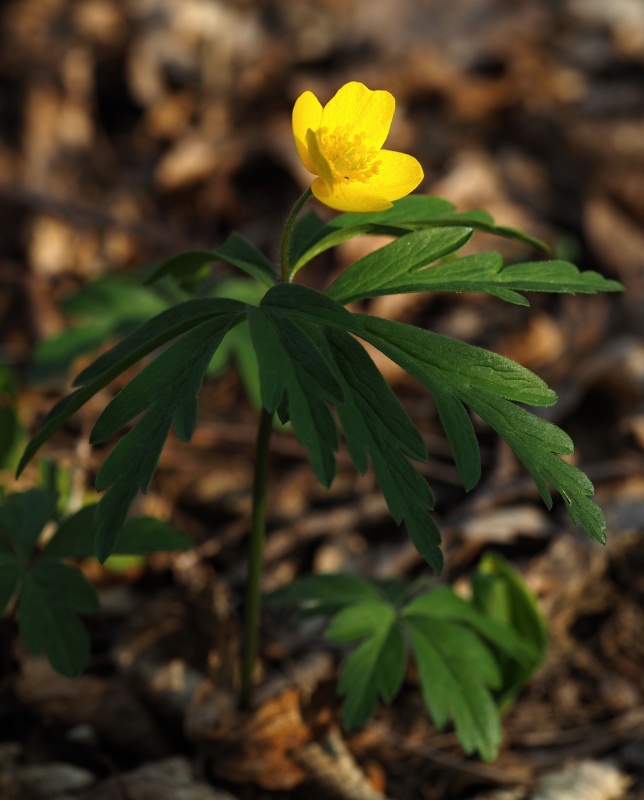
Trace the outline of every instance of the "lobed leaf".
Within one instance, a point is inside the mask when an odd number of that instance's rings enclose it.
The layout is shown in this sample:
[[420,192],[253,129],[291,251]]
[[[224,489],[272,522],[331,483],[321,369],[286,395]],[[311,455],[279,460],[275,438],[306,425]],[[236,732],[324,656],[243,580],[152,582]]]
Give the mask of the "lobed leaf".
[[68,607],[58,603],[36,579],[32,574],[27,574],[18,604],[18,626],[21,639],[29,651],[34,655],[46,654],[54,668],[62,674],[71,677],[79,674],[83,669],[89,657],[89,640],[85,629],[74,612]]
[[406,456],[424,462],[427,457],[427,449],[423,439],[362,346],[350,334],[328,329],[318,344],[334,367],[336,377],[342,387],[344,401],[336,408],[353,462],[361,472],[366,471],[370,456],[380,486],[392,516],[398,524],[404,521],[413,542],[428,563],[438,572],[443,567],[438,528],[427,512],[433,507],[433,498],[430,487],[422,475],[411,465]]
[[30,559],[42,530],[48,521],[54,517],[54,498],[46,491],[36,488],[20,492],[13,493],[0,507],[0,524],[17,555],[25,562]]
[[458,596],[451,587],[440,587],[432,591],[422,594],[405,606],[403,613],[405,619],[416,617],[426,617],[434,619],[441,619],[467,626],[507,656],[520,663],[525,663],[534,659],[535,651],[531,643],[507,621],[499,620],[484,613],[476,606]]
[[36,583],[50,604],[61,606],[82,613],[91,613],[99,610],[99,601],[95,590],[93,586],[78,569],[62,562],[38,558],[28,573],[28,579]]
[[504,267],[502,258],[497,252],[475,254],[429,267],[412,273],[403,273],[391,276],[371,288],[368,294],[361,294],[359,298],[414,292],[476,292],[485,293],[518,305],[530,305],[518,291],[562,293],[595,293],[599,291],[622,291],[623,287],[618,282],[606,279],[597,272],[589,271],[581,272],[573,264],[563,261],[552,261],[515,264]]
[[496,225],[488,212],[477,210],[465,213],[455,213],[453,204],[440,198],[424,195],[411,195],[394,202],[393,207],[382,212],[342,214],[326,225],[316,216],[310,214],[300,220],[294,229],[294,245],[290,271],[292,275],[319,254],[355,236],[362,235],[387,235],[397,237],[422,228],[444,228],[455,227],[468,228],[515,240],[536,248],[547,251],[548,247],[539,241],[514,228]]
[[287,413],[298,441],[308,450],[314,470],[319,480],[328,488],[335,473],[335,452],[339,443],[336,424],[327,406],[329,402],[342,402],[342,391],[331,369],[305,329],[280,308],[262,303],[259,309],[249,309],[248,316],[252,340],[257,356],[263,405],[269,411],[274,411],[283,403],[281,418]]
[[[401,366],[432,392],[449,393],[467,405],[487,422],[510,446],[532,475],[547,506],[552,504],[548,484],[554,486],[565,500],[571,520],[580,523],[590,536],[601,542],[605,541],[605,522],[601,511],[589,498],[593,491],[592,482],[580,471],[557,456],[572,453],[573,445],[569,437],[559,428],[513,404],[510,400],[539,405],[549,405],[557,396],[538,378],[524,368],[498,355],[410,326],[373,317],[361,317],[365,330],[364,338]],[[451,441],[456,441],[459,432],[447,430]],[[445,415],[442,422],[450,425],[450,419]],[[463,458],[469,458],[465,448]]]
[[407,659],[407,649],[403,635],[397,624],[395,611],[388,603],[378,600],[367,600],[347,606],[335,616],[325,632],[326,637],[339,643],[347,643],[365,639],[347,658],[340,672],[338,690],[344,698],[342,713],[344,728],[352,730],[364,723],[373,713],[379,698],[389,704],[399,691],[404,675]]
[[276,282],[277,276],[273,265],[250,241],[240,234],[232,232],[220,247],[212,251],[208,250],[190,251],[178,254],[159,265],[148,278],[148,283],[157,281],[168,275],[183,277],[186,273],[191,274],[210,263],[220,261],[231,265],[250,275],[269,287]]
[[449,719],[453,719],[458,737],[466,753],[478,752],[484,760],[490,761],[496,757],[501,739],[501,727],[499,713],[490,691],[501,684],[501,676],[494,658],[478,637],[460,625],[442,619],[411,615],[405,615],[405,622],[408,629],[421,683],[424,701],[437,728],[442,729]]
[[[141,555],[154,552],[163,552],[187,549],[193,544],[191,538],[176,530],[161,520],[149,517],[136,517],[126,521],[114,544],[114,555]],[[54,535],[46,544],[39,555],[39,559],[78,558],[95,557],[96,529],[96,515],[97,503],[84,507],[63,521]]]
[[327,289],[327,295],[340,303],[344,304],[379,295],[389,293],[381,288],[405,276],[409,280],[408,274],[428,265],[447,255],[456,251],[468,241],[472,234],[472,229],[461,227],[447,229],[431,228],[407,233],[388,244],[361,258],[342,272],[339,276]]
[[548,643],[548,631],[547,624],[537,605],[536,599],[527,588],[518,573],[499,554],[487,553],[482,558],[472,580],[472,604],[490,620],[516,632],[531,650],[530,658],[522,660],[505,657],[501,647],[499,658],[503,676],[503,684],[496,703],[502,708],[513,700],[546,656]]
[[182,440],[189,441],[197,421],[197,398],[206,369],[215,350],[229,329],[241,320],[240,314],[228,314],[215,317],[190,331],[172,345],[153,362],[143,369],[107,406],[97,421],[90,436],[92,442],[101,441],[113,434],[143,411],[147,412],[128,433],[119,440],[99,471],[96,481],[97,491],[109,490],[100,502],[97,511],[98,524],[96,546],[97,557],[102,561],[110,554],[125,520],[128,508],[138,491],[146,491],[153,474],[171,426]]
[[245,308],[241,302],[221,298],[190,300],[167,310],[145,323],[110,350],[97,359],[77,376],[75,383],[79,388],[59,401],[44,418],[37,433],[29,442],[19,463],[17,472],[18,476],[40,447],[79,409],[92,397],[128,368],[160,346],[200,324],[215,317],[243,313]]
[[359,334],[363,330],[359,320],[339,303],[326,294],[314,290],[301,284],[281,283],[274,287],[265,294],[261,302],[261,307],[270,313],[282,313],[290,317],[303,320],[321,325]]

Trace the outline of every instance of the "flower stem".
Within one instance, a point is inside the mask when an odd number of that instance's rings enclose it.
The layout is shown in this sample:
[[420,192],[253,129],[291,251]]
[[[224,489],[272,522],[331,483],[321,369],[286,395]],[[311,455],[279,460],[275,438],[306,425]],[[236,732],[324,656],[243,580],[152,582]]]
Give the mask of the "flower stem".
[[286,283],[289,278],[289,260],[292,229],[299,213],[312,194],[310,186],[301,196],[295,204],[287,219],[284,231],[281,250],[281,280]]
[[272,429],[273,414],[262,408],[256,444],[254,479],[252,497],[252,519],[249,546],[249,564],[244,612],[241,669],[240,707],[245,710],[250,709],[252,703],[254,666],[257,657],[261,603],[261,576],[263,565],[263,555],[265,535],[265,520],[268,468],[269,445]]
[[[263,408],[261,412],[256,444],[254,478],[252,496],[252,515],[249,545],[249,561],[243,621],[243,632],[241,662],[241,682],[239,703],[241,710],[248,710],[252,707],[253,685],[253,673],[258,651],[259,631],[261,608],[261,578],[263,566],[269,447],[272,430],[273,413]],[[289,259],[291,239],[294,224],[300,211],[312,193],[310,187],[302,195],[294,206],[287,219],[284,230],[281,251],[281,276],[283,283],[289,280]]]

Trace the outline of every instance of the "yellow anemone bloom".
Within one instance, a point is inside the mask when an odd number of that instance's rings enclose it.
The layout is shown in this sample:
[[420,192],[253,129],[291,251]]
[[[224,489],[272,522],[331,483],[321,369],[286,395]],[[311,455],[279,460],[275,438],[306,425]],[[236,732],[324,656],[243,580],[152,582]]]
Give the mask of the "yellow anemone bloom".
[[328,206],[340,211],[363,212],[379,211],[391,207],[393,201],[411,193],[423,179],[423,169],[416,159],[407,154],[381,149],[388,135],[395,108],[395,98],[387,91],[372,91],[360,82],[350,82],[341,87],[333,98],[323,107],[311,91],[304,92],[297,100],[293,110],[293,132],[298,153],[305,167],[313,174],[318,176],[311,188],[315,197]]

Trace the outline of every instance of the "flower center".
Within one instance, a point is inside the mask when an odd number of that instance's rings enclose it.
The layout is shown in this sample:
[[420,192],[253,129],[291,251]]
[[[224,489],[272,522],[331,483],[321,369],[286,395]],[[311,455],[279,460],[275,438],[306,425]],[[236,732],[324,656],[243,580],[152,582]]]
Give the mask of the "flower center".
[[366,182],[374,175],[378,174],[381,161],[376,159],[378,151],[374,146],[367,148],[364,142],[367,136],[365,132],[353,133],[353,125],[349,124],[345,126],[338,126],[330,133],[328,127],[320,128],[317,135],[321,152],[331,167],[335,178],[346,182],[355,181]]

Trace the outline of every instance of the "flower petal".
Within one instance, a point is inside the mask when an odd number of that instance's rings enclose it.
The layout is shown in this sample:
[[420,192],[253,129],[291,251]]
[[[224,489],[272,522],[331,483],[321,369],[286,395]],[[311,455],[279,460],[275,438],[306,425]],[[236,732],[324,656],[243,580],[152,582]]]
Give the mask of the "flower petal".
[[356,187],[364,185],[370,194],[381,196],[391,201],[396,200],[410,193],[420,184],[424,177],[424,172],[419,162],[413,156],[403,153],[387,150],[382,150],[377,154],[377,158],[380,162],[379,173],[369,178],[367,184],[349,184]]
[[320,125],[326,127],[332,132],[338,126],[352,125],[357,133],[363,132],[366,134],[365,145],[369,147],[381,148],[387,138],[395,109],[395,99],[389,92],[381,90],[372,91],[360,82],[349,82],[340,88],[333,98],[328,102],[324,108]]
[[392,203],[384,198],[370,195],[365,192],[365,184],[360,184],[363,193],[355,191],[356,184],[344,184],[336,183],[331,191],[327,185],[320,177],[312,182],[311,188],[314,196],[321,202],[329,207],[341,212],[371,212],[384,210],[391,207]]
[[301,160],[308,171],[314,174],[318,174],[311,159],[306,141],[307,130],[317,131],[320,126],[323,111],[322,106],[314,94],[307,90],[297,100],[294,106],[292,116],[292,126],[296,147]]
[[412,192],[422,180],[424,175],[421,165],[416,159],[409,155],[393,151],[382,150],[378,154],[378,158],[381,162],[378,174],[373,176],[366,182],[354,181],[348,182],[336,181],[331,185],[320,179],[313,182],[312,189],[314,196],[324,204],[339,211],[365,212],[378,211],[391,207],[392,202]]

